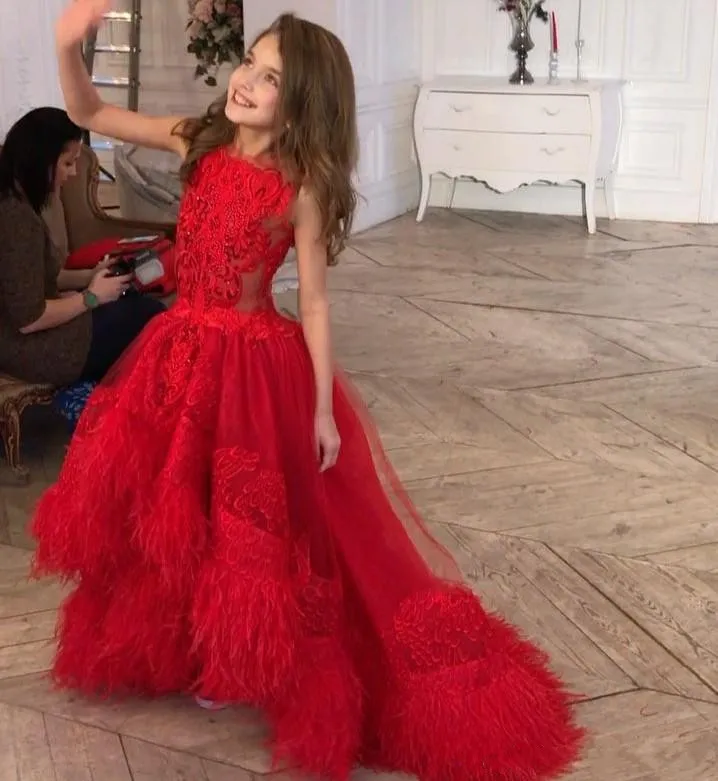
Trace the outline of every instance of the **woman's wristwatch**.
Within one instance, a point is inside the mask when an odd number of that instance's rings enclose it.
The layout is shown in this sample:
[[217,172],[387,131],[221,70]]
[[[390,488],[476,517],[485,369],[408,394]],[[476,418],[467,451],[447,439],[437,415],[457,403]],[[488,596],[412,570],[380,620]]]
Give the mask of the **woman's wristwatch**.
[[82,292],[83,302],[87,310],[92,310],[98,307],[100,303],[96,295],[88,289]]

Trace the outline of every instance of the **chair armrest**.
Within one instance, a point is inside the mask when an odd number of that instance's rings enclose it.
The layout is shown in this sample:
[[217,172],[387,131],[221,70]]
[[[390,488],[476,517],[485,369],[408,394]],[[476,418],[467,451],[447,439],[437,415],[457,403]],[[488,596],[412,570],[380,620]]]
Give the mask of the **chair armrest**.
[[78,174],[64,185],[61,198],[63,203],[69,248],[70,252],[98,240],[114,237],[123,238],[142,235],[160,233],[174,240],[176,227],[173,223],[161,223],[113,217],[102,208],[98,199],[99,165],[96,155],[89,147],[83,145],[78,163]]
[[172,223],[161,223],[157,222],[116,218],[106,215],[95,215],[94,220],[93,232],[98,239],[107,238],[129,238],[137,236],[160,234],[174,241],[176,232],[176,225]]

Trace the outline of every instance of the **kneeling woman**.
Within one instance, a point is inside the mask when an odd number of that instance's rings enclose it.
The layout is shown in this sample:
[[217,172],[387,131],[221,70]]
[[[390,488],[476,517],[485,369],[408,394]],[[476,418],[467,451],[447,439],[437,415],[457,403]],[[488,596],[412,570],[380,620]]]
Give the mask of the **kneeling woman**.
[[77,380],[100,380],[153,316],[165,310],[163,304],[154,299],[138,295],[125,295],[132,278],[111,276],[105,263],[90,272],[65,270],[41,213],[69,177],[75,175],[82,133],[63,110],[55,108],[39,108],[28,113],[11,128],[0,151],[0,371],[25,381],[66,385]]

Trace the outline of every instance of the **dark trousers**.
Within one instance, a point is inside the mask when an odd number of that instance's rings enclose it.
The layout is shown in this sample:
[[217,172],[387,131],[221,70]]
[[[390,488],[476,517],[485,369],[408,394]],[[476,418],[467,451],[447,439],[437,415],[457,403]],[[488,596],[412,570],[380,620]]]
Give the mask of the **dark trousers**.
[[166,310],[164,304],[154,298],[130,292],[118,300],[101,306],[92,311],[92,336],[90,350],[80,380],[100,381],[152,318]]

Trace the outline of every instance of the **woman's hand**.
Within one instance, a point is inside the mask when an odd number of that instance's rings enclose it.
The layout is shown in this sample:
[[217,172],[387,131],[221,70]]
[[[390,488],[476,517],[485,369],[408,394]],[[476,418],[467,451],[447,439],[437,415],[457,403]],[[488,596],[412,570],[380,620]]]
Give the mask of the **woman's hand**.
[[56,40],[58,47],[63,49],[78,46],[83,43],[91,30],[97,28],[101,22],[104,14],[110,9],[110,0],[73,0],[59,18],[56,24]]
[[320,472],[324,472],[334,466],[337,461],[340,449],[341,442],[340,438],[333,415],[321,413],[315,417],[315,438],[317,457],[320,463]]
[[101,270],[110,268],[112,266],[114,258],[109,254],[105,254],[101,261],[96,265],[94,271],[97,272]]
[[97,299],[100,304],[105,304],[117,300],[128,289],[133,278],[132,274],[118,277],[112,276],[110,270],[105,268],[96,272],[87,290],[92,293]]

